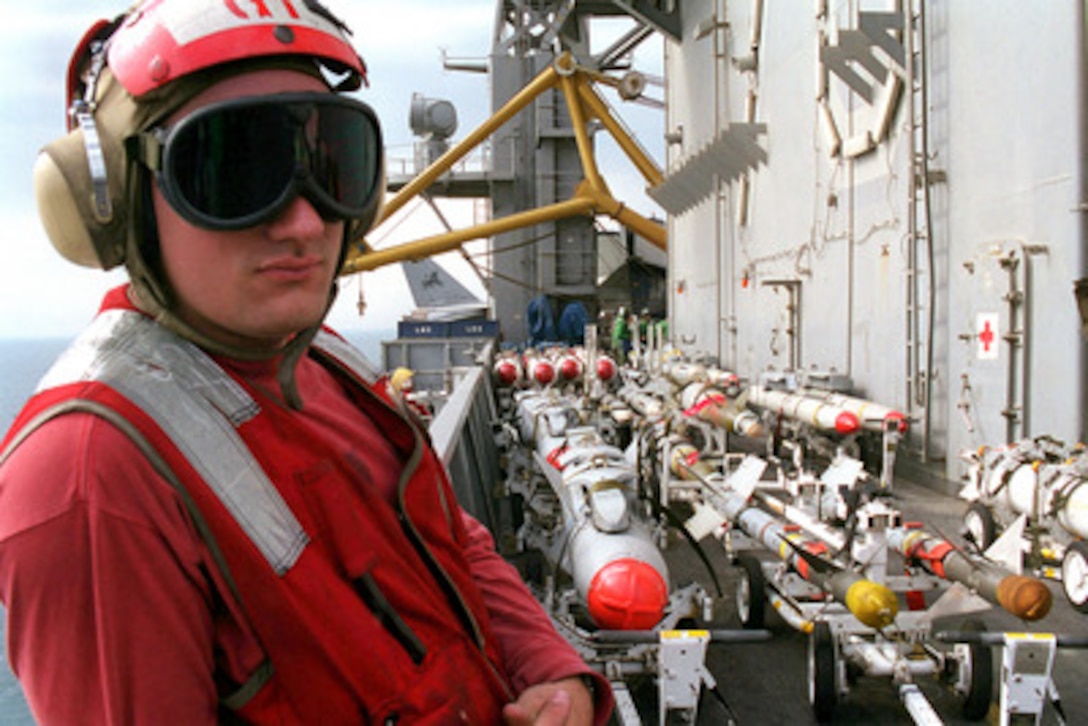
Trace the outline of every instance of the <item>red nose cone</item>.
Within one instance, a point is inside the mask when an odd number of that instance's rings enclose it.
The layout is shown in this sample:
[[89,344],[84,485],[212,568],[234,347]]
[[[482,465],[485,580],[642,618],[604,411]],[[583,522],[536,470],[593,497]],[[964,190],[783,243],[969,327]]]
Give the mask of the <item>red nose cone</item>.
[[597,377],[603,381],[608,381],[612,379],[616,372],[616,365],[614,361],[607,357],[600,357],[597,362]]
[[541,385],[546,385],[552,382],[555,377],[555,368],[550,362],[542,361],[535,364],[533,371],[534,379]]
[[835,429],[838,434],[848,434],[855,433],[860,427],[859,421],[856,415],[850,412],[842,412],[835,418]]
[[501,361],[496,366],[496,375],[500,383],[505,386],[511,386],[517,381],[518,373],[516,365],[509,361]]
[[565,380],[572,381],[579,377],[581,373],[581,367],[576,359],[567,357],[560,363],[560,373]]
[[668,599],[667,587],[659,572],[647,563],[633,559],[622,559],[611,562],[600,569],[591,582],[588,593],[588,607],[591,618],[601,629],[622,630],[640,630],[651,629],[661,621]]

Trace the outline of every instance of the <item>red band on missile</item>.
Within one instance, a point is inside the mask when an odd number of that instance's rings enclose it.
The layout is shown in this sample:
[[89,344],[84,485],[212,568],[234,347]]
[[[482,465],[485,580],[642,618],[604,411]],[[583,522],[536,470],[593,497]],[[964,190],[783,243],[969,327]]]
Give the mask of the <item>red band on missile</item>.
[[[800,544],[804,551],[817,556],[825,554],[828,550],[827,544],[820,542],[807,541]],[[810,567],[808,561],[801,557],[796,557],[795,568],[800,576],[806,580],[810,580]]]
[[815,555],[825,555],[829,549],[826,543],[822,542],[814,542],[810,541],[805,543],[804,546],[805,551]]
[[905,600],[909,610],[912,611],[920,611],[926,609],[925,597],[923,592],[919,590],[909,590],[905,592]]
[[940,541],[935,543],[931,549],[925,549],[924,543],[912,552],[912,556],[920,560],[929,562],[929,569],[936,575],[942,578],[947,578],[943,565],[943,560],[954,548],[952,544],[946,541]]
[[694,417],[710,406],[725,403],[726,399],[722,393],[718,392],[706,392],[696,404],[683,411],[683,415],[689,417]]

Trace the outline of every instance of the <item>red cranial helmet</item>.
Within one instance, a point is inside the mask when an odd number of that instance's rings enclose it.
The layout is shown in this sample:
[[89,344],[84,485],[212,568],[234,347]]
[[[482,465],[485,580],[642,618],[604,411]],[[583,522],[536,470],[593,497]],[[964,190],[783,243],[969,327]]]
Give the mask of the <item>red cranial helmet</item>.
[[[126,140],[154,125],[208,86],[232,74],[262,65],[305,68],[321,77],[335,91],[353,91],[366,81],[366,67],[350,43],[348,28],[317,0],[146,0],[112,21],[101,21],[88,30],[72,56],[68,75],[69,133],[45,147],[35,169],[35,188],[40,215],[51,241],[66,258],[79,264],[109,269],[127,261],[133,236],[141,234],[132,176],[137,174],[125,149]],[[366,232],[353,229],[353,237]]]

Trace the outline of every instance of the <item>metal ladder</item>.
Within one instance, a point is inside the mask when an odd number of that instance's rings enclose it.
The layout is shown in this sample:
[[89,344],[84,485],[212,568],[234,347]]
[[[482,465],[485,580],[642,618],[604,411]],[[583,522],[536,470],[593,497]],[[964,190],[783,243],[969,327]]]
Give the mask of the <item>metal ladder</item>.
[[942,175],[930,167],[927,121],[928,110],[926,48],[925,0],[906,0],[904,37],[907,53],[906,69],[909,100],[909,138],[910,174],[908,198],[908,262],[906,288],[906,401],[908,417],[920,432],[918,452],[923,463],[928,461],[932,402],[933,347],[932,343],[935,301],[933,248],[931,234],[930,185]]

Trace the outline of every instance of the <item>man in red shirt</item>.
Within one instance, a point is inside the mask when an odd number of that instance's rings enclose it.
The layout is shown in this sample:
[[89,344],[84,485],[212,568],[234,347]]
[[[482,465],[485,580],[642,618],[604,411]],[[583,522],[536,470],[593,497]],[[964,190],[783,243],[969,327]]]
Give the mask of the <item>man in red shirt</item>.
[[351,347],[323,325],[346,249],[372,225],[383,192],[380,126],[368,107],[342,93],[357,88],[366,73],[339,20],[317,2],[238,3],[228,0],[147,0],[116,20],[93,27],[76,50],[70,74],[71,132],[44,149],[34,175],[39,208],[51,240],[70,261],[106,268],[125,264],[131,283],[109,293],[95,321],[50,370],[0,446],[0,597],[8,608],[8,656],[41,723],[447,723],[603,724],[613,705],[606,679],[592,672],[560,636],[512,569],[495,552],[488,531],[459,508],[440,463],[387,385]]

